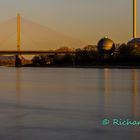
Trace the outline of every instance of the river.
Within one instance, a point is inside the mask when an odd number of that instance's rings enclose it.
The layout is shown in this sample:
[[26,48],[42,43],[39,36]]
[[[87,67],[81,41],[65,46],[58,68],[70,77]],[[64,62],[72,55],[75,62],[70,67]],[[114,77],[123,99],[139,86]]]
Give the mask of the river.
[[135,121],[140,121],[140,69],[106,69],[62,68],[24,68],[0,67],[0,140],[97,140],[136,140],[140,140],[140,126],[115,126],[111,124],[105,125],[102,124],[102,120],[105,119],[112,120],[117,118],[124,120],[129,119]]

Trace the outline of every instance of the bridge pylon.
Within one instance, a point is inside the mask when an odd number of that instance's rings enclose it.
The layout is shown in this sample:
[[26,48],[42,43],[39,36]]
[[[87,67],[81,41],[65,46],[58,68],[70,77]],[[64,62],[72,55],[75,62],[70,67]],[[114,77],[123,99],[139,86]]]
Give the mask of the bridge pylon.
[[[19,12],[17,15],[17,51],[20,51],[21,40],[20,36],[21,38],[21,18]],[[18,54],[16,54],[15,59],[15,67],[20,67],[21,66],[21,62],[20,55]]]

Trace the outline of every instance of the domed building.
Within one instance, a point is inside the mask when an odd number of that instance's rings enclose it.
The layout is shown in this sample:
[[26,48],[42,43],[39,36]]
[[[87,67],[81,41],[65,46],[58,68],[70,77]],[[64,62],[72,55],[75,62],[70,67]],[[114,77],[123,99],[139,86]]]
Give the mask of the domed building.
[[127,43],[128,46],[139,47],[140,47],[140,38],[135,38],[133,39]]
[[98,45],[97,45],[99,53],[104,54],[112,54],[114,52],[115,48],[115,44],[111,39],[107,38],[102,38],[98,43]]

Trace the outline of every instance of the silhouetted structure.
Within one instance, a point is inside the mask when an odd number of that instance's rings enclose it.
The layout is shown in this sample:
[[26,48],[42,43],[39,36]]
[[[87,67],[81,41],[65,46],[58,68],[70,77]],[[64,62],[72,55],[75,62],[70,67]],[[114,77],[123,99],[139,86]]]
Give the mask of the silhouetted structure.
[[140,38],[137,38],[137,0],[133,0],[133,39],[132,40],[128,42],[128,46],[139,47],[140,47]]
[[98,43],[97,47],[98,45],[98,51],[101,57],[108,58],[111,54],[112,56],[113,51],[114,53],[115,48],[115,44],[111,39],[107,38],[102,38]]
[[[20,14],[17,14],[17,51],[20,51],[20,29],[21,31],[20,26]],[[23,64],[21,64],[22,60],[21,62],[20,58],[18,53],[15,57],[15,67],[19,67]]]
[[21,67],[22,66],[21,62],[22,62],[18,54],[17,56],[16,54],[15,59],[15,67]]
[[132,40],[128,42],[128,46],[139,47],[140,47],[140,38],[136,38],[132,39]]

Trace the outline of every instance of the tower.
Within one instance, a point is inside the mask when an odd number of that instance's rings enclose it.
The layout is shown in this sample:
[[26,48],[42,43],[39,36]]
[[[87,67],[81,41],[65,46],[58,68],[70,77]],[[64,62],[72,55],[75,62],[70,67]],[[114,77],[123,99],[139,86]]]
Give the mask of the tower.
[[[20,14],[17,14],[17,51],[20,51]],[[20,67],[21,65],[21,61],[19,55],[20,54],[16,54],[15,59],[15,65],[16,67]]]
[[17,14],[17,50],[20,51],[20,14]]
[[136,47],[140,47],[140,38],[137,37],[137,0],[133,0],[133,39],[128,42],[127,44],[130,46]]
[[137,0],[133,0],[133,39],[135,39],[137,35]]

